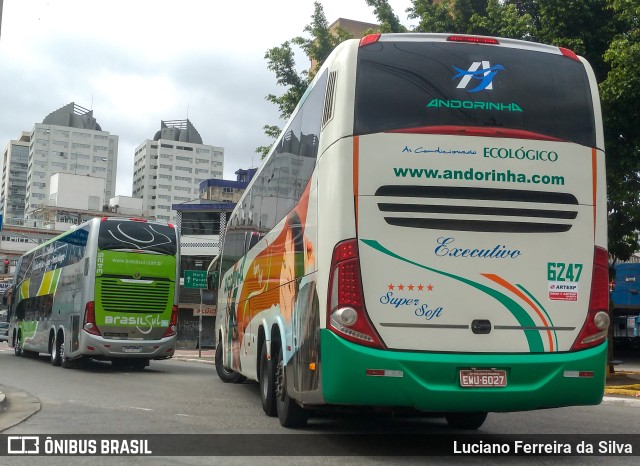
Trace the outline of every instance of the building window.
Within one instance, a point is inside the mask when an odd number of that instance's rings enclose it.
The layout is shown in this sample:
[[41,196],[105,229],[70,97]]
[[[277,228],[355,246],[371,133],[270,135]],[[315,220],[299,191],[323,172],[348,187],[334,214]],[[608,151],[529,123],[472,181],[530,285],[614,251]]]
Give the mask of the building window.
[[181,234],[192,235],[216,235],[220,234],[220,212],[194,212],[182,211]]

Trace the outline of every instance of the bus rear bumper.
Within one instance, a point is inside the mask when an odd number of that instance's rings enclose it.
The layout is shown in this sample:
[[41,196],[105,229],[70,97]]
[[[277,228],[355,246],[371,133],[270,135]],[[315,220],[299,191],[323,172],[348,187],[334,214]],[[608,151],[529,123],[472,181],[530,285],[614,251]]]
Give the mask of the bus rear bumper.
[[[164,338],[160,340],[147,341],[141,340],[113,340],[87,334],[83,332],[78,344],[77,354],[91,358],[100,359],[125,358],[140,359],[165,359],[173,357],[175,351],[176,341],[175,337]],[[73,358],[76,354],[75,350],[70,356]]]
[[[326,403],[367,406],[408,407],[434,412],[462,412],[479,411],[508,412],[577,405],[595,405],[601,402],[605,387],[607,347],[606,342],[588,350],[566,353],[522,354],[462,354],[422,352],[385,351],[354,344],[340,338],[328,330],[321,330],[322,390]],[[499,388],[465,388],[460,385],[460,369],[503,369],[506,373],[507,386]]]

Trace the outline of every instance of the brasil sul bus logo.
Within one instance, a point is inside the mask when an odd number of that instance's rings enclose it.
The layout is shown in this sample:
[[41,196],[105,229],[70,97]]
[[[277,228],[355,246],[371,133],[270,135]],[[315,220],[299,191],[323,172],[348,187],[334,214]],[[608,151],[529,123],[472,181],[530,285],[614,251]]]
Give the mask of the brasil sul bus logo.
[[452,67],[458,72],[452,79],[462,78],[461,79],[457,87],[459,89],[466,89],[472,79],[480,81],[478,85],[467,91],[471,93],[486,90],[492,90],[493,88],[492,84],[493,80],[499,71],[506,70],[502,65],[497,65],[491,66],[489,61],[483,61],[481,62],[473,62],[467,71],[454,66]]

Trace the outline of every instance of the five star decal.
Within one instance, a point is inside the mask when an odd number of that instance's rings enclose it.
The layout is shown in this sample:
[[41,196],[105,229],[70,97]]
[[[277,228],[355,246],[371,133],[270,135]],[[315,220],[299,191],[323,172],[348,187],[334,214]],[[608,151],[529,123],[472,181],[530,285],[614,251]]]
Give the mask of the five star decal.
[[402,283],[396,284],[392,283],[387,286],[389,290],[396,290],[402,291],[406,290],[411,291],[417,290],[418,291],[433,291],[434,287],[433,285],[429,284],[425,286],[424,284],[415,285],[411,283],[407,285]]

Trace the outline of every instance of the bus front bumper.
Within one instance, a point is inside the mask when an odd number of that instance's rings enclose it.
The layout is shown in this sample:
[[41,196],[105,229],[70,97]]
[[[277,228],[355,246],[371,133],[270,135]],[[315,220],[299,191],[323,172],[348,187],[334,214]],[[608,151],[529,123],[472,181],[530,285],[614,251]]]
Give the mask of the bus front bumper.
[[[596,347],[578,352],[531,354],[465,354],[380,350],[354,344],[340,338],[328,330],[321,330],[322,391],[326,403],[367,406],[408,407],[434,412],[462,412],[479,411],[508,412],[577,405],[596,405],[602,401],[606,377],[607,342]],[[503,369],[506,374],[506,387],[467,388],[460,385],[460,369]]]

